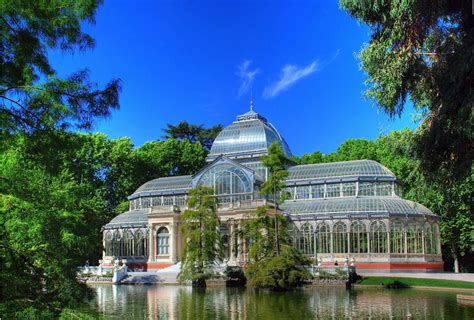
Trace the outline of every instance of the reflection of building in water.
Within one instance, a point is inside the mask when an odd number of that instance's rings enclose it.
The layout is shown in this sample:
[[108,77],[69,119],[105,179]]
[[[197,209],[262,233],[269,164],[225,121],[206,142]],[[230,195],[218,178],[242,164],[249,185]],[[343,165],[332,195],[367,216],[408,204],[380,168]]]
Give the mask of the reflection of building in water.
[[177,313],[176,307],[179,303],[178,299],[180,293],[184,292],[188,295],[192,289],[188,287],[168,286],[150,286],[147,291],[147,305],[148,319],[168,319],[172,320],[180,318],[175,316],[179,313]]
[[[294,245],[310,256],[316,255],[323,264],[332,264],[354,258],[359,269],[394,270],[440,270],[443,266],[440,252],[439,217],[422,205],[401,198],[397,179],[389,169],[374,161],[362,160],[309,165],[290,165],[285,191],[290,198],[281,205],[281,212],[291,218],[290,233]],[[284,139],[272,124],[253,110],[251,101],[251,110],[240,116],[217,136],[207,158],[208,164],[193,176],[177,176],[154,179],[144,184],[129,196],[130,206],[128,211],[117,216],[103,228],[104,261],[109,264],[115,258],[125,259],[132,267],[155,269],[175,263],[179,260],[183,240],[179,229],[181,212],[185,209],[189,190],[199,185],[213,187],[220,204],[219,211],[222,237],[226,258],[231,265],[246,261],[247,241],[240,238],[238,231],[241,227],[241,220],[254,212],[257,207],[267,203],[271,208],[274,204],[260,195],[260,186],[267,178],[268,172],[261,162],[261,156],[268,154],[268,146],[273,142],[278,142],[287,156],[292,157],[291,151]]]
[[250,290],[235,290],[222,287],[209,287],[205,292],[182,286],[113,286],[106,284],[93,286],[96,292],[97,311],[106,318],[129,319],[228,319],[235,320],[258,319],[405,319],[411,314],[412,319],[454,319],[473,318],[474,309],[457,305],[455,293],[410,289],[402,290],[358,289],[348,291],[341,287],[312,287],[297,291],[282,293],[278,293]]
[[338,319],[342,318],[353,319],[380,319],[409,318],[410,315],[413,319],[441,319],[447,307],[445,294],[437,296],[437,292],[422,292],[415,290],[405,290],[397,292],[392,290],[368,289],[347,291],[343,289],[339,290],[335,288],[319,288],[307,291],[311,296],[309,303],[311,307],[320,318],[325,319]]

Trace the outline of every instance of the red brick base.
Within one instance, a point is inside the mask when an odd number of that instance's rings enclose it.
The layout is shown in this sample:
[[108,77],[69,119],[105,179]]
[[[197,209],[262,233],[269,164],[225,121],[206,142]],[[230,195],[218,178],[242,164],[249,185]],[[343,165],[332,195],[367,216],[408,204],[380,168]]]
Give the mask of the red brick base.
[[147,269],[161,269],[169,267],[173,265],[173,263],[157,263],[155,263],[151,262],[147,263]]
[[[372,262],[374,263],[367,262],[355,263],[356,268],[360,270],[383,271],[428,271],[443,271],[444,267],[443,262],[428,262],[424,263],[408,262],[404,263],[396,262],[386,262],[388,263],[380,262]],[[329,263],[323,263],[324,266],[332,266],[335,264]],[[339,264],[340,267],[344,264]]]
[[[153,263],[128,263],[127,266],[129,270],[139,269],[143,271],[146,271],[152,269],[161,269],[169,267],[173,265],[172,263],[156,263],[151,262]],[[113,264],[107,264],[105,263],[101,266],[106,267],[113,267]]]

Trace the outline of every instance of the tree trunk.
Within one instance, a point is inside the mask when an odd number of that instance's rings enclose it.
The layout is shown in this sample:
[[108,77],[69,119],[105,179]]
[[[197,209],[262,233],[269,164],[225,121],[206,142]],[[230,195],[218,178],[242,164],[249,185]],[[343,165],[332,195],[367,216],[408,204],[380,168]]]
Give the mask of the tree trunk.
[[459,260],[456,254],[454,256],[454,271],[455,273],[459,273]]
[[200,279],[192,280],[192,287],[202,288],[206,288],[207,287],[206,280],[201,278]]
[[454,271],[455,273],[459,273],[460,272],[459,268],[459,264],[458,251],[457,253],[455,245],[453,242],[451,245],[452,254],[454,261]]

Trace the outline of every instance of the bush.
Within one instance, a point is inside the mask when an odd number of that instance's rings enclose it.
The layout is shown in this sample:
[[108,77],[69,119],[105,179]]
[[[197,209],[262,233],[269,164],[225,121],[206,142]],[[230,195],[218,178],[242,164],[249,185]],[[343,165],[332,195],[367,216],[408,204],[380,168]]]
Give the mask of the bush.
[[227,279],[226,280],[226,286],[229,287],[242,287],[246,285],[247,281],[247,279],[244,272],[242,268],[237,266],[227,266],[227,267],[224,273]]
[[307,258],[294,248],[286,245],[281,247],[281,252],[279,256],[272,256],[249,264],[245,271],[247,277],[250,285],[260,288],[267,288],[276,291],[283,291],[295,288],[307,282],[311,277],[308,271],[303,266],[309,263],[308,262]]
[[103,277],[112,278],[113,276],[113,272],[112,271],[108,271],[104,276],[103,274]]

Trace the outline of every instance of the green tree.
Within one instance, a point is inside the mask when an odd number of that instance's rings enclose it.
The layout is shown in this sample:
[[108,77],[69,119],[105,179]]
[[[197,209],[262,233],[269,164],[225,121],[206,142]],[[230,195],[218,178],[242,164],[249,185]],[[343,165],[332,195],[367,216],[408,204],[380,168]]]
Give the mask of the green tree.
[[448,183],[457,176],[461,180],[470,175],[472,160],[474,156],[473,139],[473,128],[474,118],[472,110],[474,98],[473,85],[474,63],[474,18],[470,1],[374,1],[340,0],[341,6],[353,17],[369,26],[371,31],[371,39],[359,54],[362,68],[367,74],[367,88],[366,95],[391,116],[397,116],[403,112],[408,99],[412,100],[414,107],[421,111],[424,118],[414,137],[416,155],[423,161],[419,164],[427,176]]
[[206,152],[199,142],[193,143],[187,140],[180,141],[173,139],[169,139],[164,141],[152,141],[146,143],[135,151],[138,163],[137,172],[137,176],[143,183],[151,179],[164,176],[179,175],[187,175],[195,173],[204,166],[205,162]]
[[284,153],[279,142],[273,142],[268,149],[268,154],[262,157],[262,163],[268,170],[268,179],[261,185],[261,195],[270,196],[275,204],[275,212],[274,216],[275,228],[275,246],[276,254],[279,255],[279,240],[278,229],[279,231],[278,222],[278,204],[284,200],[284,195],[282,192],[285,187],[285,180],[288,175],[286,168],[291,162],[291,161]]
[[187,140],[191,142],[191,143],[200,142],[203,147],[208,151],[210,150],[213,142],[217,136],[223,129],[222,125],[218,124],[210,128],[206,128],[202,125],[197,125],[191,124],[186,121],[180,121],[177,125],[167,124],[167,127],[162,130],[167,134],[162,137],[166,139]]
[[111,110],[119,107],[118,94],[120,90],[120,79],[113,80],[103,89],[98,89],[97,84],[89,81],[89,72],[85,70],[80,71],[65,79],[59,78],[48,60],[47,50],[59,48],[64,51],[83,50],[94,47],[94,39],[81,31],[81,23],[86,22],[93,23],[98,1],[81,0],[77,1],[58,0],[53,2],[31,1],[16,2],[7,0],[0,3],[1,58],[0,63],[0,129],[12,131],[23,129],[30,131],[43,130],[50,128],[68,128],[73,127],[90,128],[95,118],[109,115]]
[[426,184],[418,184],[419,191],[423,191],[430,198],[428,207],[442,216],[442,230],[445,258],[454,259],[456,271],[460,257],[465,255],[469,247],[468,228],[462,227],[473,220],[470,210],[473,185],[472,173],[474,152],[473,139],[474,114],[472,108],[474,101],[473,81],[474,67],[474,20],[471,3],[467,1],[388,1],[384,3],[373,1],[340,0],[341,6],[357,19],[371,28],[371,40],[362,50],[359,55],[363,69],[367,74],[367,96],[392,117],[402,114],[409,98],[421,115],[422,121],[412,138],[411,155],[419,159],[416,168],[423,173],[423,178],[418,179]]
[[308,154],[304,154],[300,157],[294,156],[294,161],[299,164],[313,164],[322,163],[324,162],[323,157],[324,159],[324,156],[321,151],[315,151],[315,152]]
[[377,160],[376,147],[374,142],[369,140],[363,139],[348,139],[339,146],[336,151],[325,155],[320,152],[321,151],[316,151],[310,154],[303,154],[300,158],[296,157],[295,161],[300,164],[311,164],[344,161],[367,159],[368,160]]
[[184,239],[181,270],[178,276],[180,280],[191,280],[193,286],[202,287],[206,287],[206,280],[215,275],[215,268],[222,260],[222,250],[220,240],[219,219],[217,213],[217,208],[218,204],[212,188],[200,186],[189,191],[188,208],[181,216],[181,228]]
[[113,80],[101,90],[96,83],[90,81],[88,70],[82,70],[64,79],[58,77],[48,59],[48,50],[57,49],[66,51],[83,50],[93,47],[93,39],[81,30],[83,22],[93,22],[98,5],[98,1],[12,1],[0,2],[0,49],[2,53],[0,60],[0,146],[0,254],[0,314],[6,318],[56,318],[63,308],[74,307],[88,295],[86,287],[76,281],[75,267],[83,263],[90,253],[89,230],[95,226],[100,212],[107,212],[107,202],[99,191],[94,191],[94,183],[88,179],[78,179],[73,167],[74,158],[65,165],[65,161],[72,152],[75,142],[65,136],[66,130],[75,128],[86,129],[91,127],[95,118],[108,116],[111,110],[119,107],[120,80]]
[[285,245],[287,244],[281,246],[281,252],[279,256],[274,256],[270,258],[263,259],[260,264],[253,263],[249,263],[246,270],[249,281],[249,285],[259,288],[266,288],[275,291],[284,291],[293,289],[302,285],[310,279],[310,274],[303,266],[309,264],[308,259],[298,250],[291,245]]
[[[286,232],[287,220],[283,215],[278,214],[273,218],[270,208],[266,206],[258,207],[255,214],[249,215],[242,221],[243,227],[240,235],[249,242],[249,247],[248,262],[245,268],[245,273],[248,280],[248,284],[260,288],[266,288],[277,291],[287,290],[292,289],[304,283],[310,276],[302,266],[309,264],[309,260],[289,243],[289,238]],[[280,254],[276,256],[276,234],[279,233],[279,238],[281,250]],[[278,219],[278,224],[274,223],[274,219]],[[280,230],[275,230],[277,225]]]
[[53,318],[59,316],[63,307],[74,307],[90,294],[85,285],[77,282],[75,268],[83,263],[97,244],[93,245],[91,235],[97,232],[97,218],[100,212],[106,212],[106,205],[99,193],[95,193],[89,181],[77,181],[69,168],[58,168],[58,172],[51,173],[44,164],[31,158],[31,154],[26,151],[31,139],[19,135],[14,146],[0,153],[0,254],[0,285],[1,293],[0,312],[4,318]]

